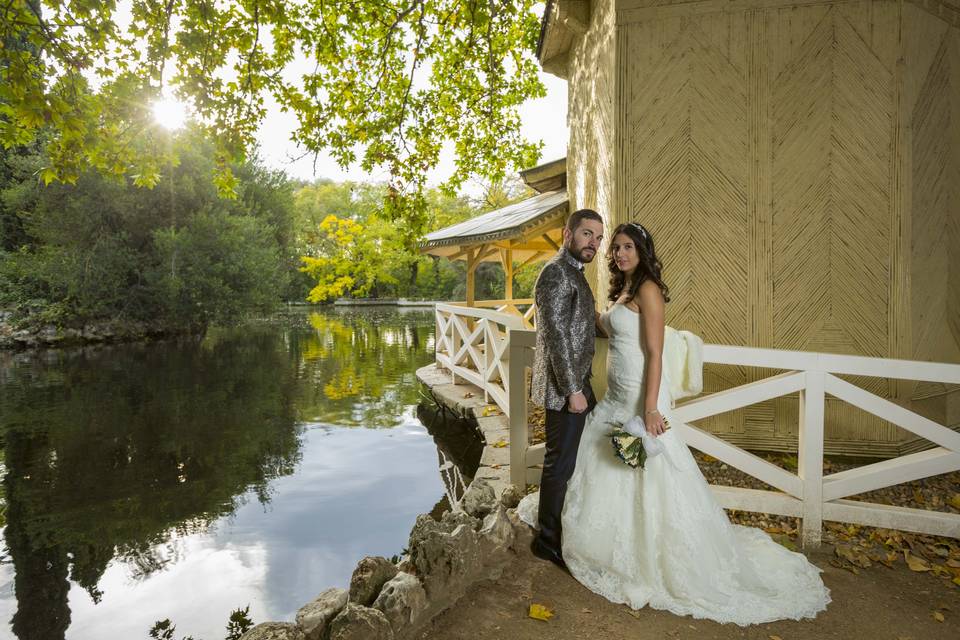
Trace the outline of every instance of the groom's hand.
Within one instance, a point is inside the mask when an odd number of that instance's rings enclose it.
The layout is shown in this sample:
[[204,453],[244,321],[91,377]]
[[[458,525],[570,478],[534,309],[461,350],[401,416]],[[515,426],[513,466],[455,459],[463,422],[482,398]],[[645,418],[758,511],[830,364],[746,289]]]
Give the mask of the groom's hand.
[[578,414],[585,412],[588,406],[587,400],[583,392],[577,392],[572,394],[568,398],[568,410],[572,413]]

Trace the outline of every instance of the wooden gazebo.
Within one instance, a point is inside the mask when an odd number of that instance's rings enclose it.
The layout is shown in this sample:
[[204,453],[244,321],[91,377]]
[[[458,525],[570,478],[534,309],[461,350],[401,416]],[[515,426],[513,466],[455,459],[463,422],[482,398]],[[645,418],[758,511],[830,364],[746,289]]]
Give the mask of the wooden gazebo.
[[[539,260],[545,260],[558,250],[562,242],[562,230],[568,214],[568,199],[566,187],[566,159],[561,159],[521,172],[521,178],[539,194],[525,200],[428,234],[421,248],[421,252],[454,260],[460,259],[467,261],[466,306],[503,307],[517,313],[516,304],[531,304],[530,300],[513,299],[513,275],[515,261],[522,267]],[[484,261],[502,263],[505,276],[504,298],[499,300],[476,301],[475,296],[475,270]]]

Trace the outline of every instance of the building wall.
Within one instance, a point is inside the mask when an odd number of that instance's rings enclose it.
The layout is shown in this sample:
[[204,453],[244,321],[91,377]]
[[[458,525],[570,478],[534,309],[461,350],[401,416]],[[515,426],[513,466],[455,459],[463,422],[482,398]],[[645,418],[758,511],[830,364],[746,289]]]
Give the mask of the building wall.
[[[638,220],[653,232],[674,299],[668,306],[668,322],[717,343],[960,363],[960,35],[950,21],[916,5],[885,1],[756,3],[756,8],[732,8],[724,1],[617,0],[614,144],[618,156],[608,167],[598,133],[608,135],[607,121],[583,110],[609,86],[605,55],[599,73],[589,74],[589,55],[570,77],[571,155],[583,176],[570,175],[574,201],[608,203],[608,184],[615,196],[610,224]],[[708,428],[744,445],[773,448],[796,446],[797,398],[786,398],[713,419]],[[842,403],[830,401],[827,411],[827,451],[891,455],[911,446],[911,435]],[[853,382],[906,403],[941,423],[960,425],[960,390],[864,377]],[[705,373],[708,390],[722,389],[765,376],[767,372],[715,366]],[[594,14],[603,15],[607,2],[593,2]]]

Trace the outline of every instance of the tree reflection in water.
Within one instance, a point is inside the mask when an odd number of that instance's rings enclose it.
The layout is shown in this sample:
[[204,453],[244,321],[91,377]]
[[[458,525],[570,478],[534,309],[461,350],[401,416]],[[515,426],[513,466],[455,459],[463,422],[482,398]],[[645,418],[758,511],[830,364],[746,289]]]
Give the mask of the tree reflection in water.
[[30,354],[0,355],[0,426],[6,469],[3,486],[7,501],[5,540],[15,573],[14,584],[18,608],[11,629],[20,640],[61,640],[70,624],[69,593],[71,581],[83,587],[97,603],[100,599],[99,583],[109,563],[118,557],[131,567],[134,579],[143,579],[178,561],[168,541],[202,530],[236,510],[249,494],[264,504],[270,501],[270,481],[294,473],[301,457],[299,433],[304,423],[392,427],[418,402],[414,370],[431,359],[433,327],[429,311],[410,321],[349,312],[290,316],[231,329],[211,330],[202,341],[189,339],[149,345],[125,345]]

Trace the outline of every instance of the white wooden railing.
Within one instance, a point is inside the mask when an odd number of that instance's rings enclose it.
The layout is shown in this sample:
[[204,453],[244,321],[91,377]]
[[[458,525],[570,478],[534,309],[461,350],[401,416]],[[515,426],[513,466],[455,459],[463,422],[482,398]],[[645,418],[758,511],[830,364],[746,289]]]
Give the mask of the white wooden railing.
[[[773,491],[711,485],[722,507],[798,517],[802,518],[802,542],[806,547],[819,545],[823,519],[960,538],[960,515],[850,500],[849,496],[960,469],[960,434],[920,415],[837,377],[850,375],[960,384],[960,365],[719,345],[704,345],[704,364],[735,365],[787,371],[764,379],[686,402],[673,409],[674,425],[687,444],[777,489]],[[452,371],[455,383],[458,377],[484,389],[509,417],[511,482],[520,486],[538,483],[544,452],[542,444],[528,445],[526,370],[533,364],[535,331],[522,327],[516,316],[446,305],[437,305],[438,338],[437,364]],[[831,395],[932,442],[935,448],[824,476],[823,465],[825,396]],[[691,424],[699,420],[795,393],[800,395],[798,469],[796,475]]]
[[522,330],[529,326],[524,316],[502,311],[438,303],[435,310],[436,326],[436,361],[439,366],[451,372],[451,383],[469,382],[483,389],[486,401],[496,404],[505,414],[509,415],[510,407],[507,395],[509,384],[509,372],[507,366],[508,329]]

